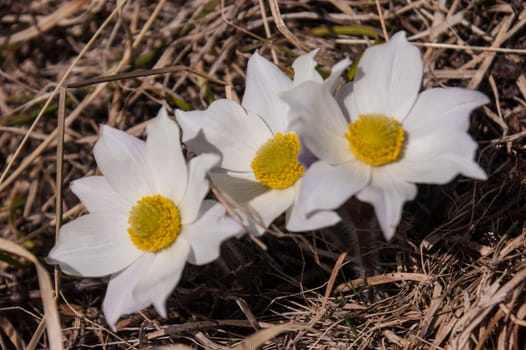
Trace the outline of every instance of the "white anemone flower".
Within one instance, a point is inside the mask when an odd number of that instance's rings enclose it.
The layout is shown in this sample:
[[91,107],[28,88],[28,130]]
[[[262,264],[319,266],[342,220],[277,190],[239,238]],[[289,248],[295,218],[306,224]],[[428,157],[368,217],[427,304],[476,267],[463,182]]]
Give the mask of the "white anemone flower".
[[[317,50],[297,58],[293,65],[295,76],[293,81],[277,67],[256,52],[248,61],[246,87],[241,106],[233,101],[225,99],[214,101],[207,110],[187,112],[176,110],[176,118],[182,129],[184,142],[196,153],[213,152],[221,154],[221,164],[211,174],[212,181],[250,212],[244,219],[246,225],[253,234],[263,234],[266,228],[280,215],[286,211],[286,228],[290,231],[307,231],[334,224],[340,219],[335,213],[319,211],[308,218],[297,210],[298,190],[307,165],[301,162],[302,145],[298,136],[290,130],[286,104],[277,95],[304,81],[315,81],[334,89],[341,73],[350,64],[346,59],[333,68],[333,73],[325,82],[315,70],[316,63],[313,58]],[[256,220],[246,219],[254,214]]]
[[324,85],[313,82],[306,82],[281,95],[289,105],[293,130],[300,134],[306,145],[319,159],[303,177],[299,201],[304,206],[301,210],[314,216],[317,211],[335,210],[355,193],[357,198],[373,205],[381,228],[387,240],[391,239],[400,220],[404,201],[413,200],[417,192],[416,183],[445,184],[459,174],[477,179],[486,179],[485,173],[474,160],[477,145],[468,134],[469,117],[472,110],[489,102],[488,98],[480,92],[459,88],[433,88],[419,93],[423,72],[422,60],[418,48],[407,42],[404,32],[398,32],[389,42],[368,48],[360,60],[354,82],[343,87],[337,101]]
[[90,277],[111,276],[103,304],[103,310],[108,324],[113,327],[121,315],[136,312],[152,304],[161,316],[166,317],[166,300],[180,279],[186,262],[197,265],[207,264],[218,258],[220,245],[223,240],[242,233],[242,227],[225,213],[225,209],[216,201],[203,199],[210,189],[206,174],[219,160],[218,155],[206,154],[194,158],[187,164],[181,149],[179,128],[175,122],[169,119],[164,108],[147,125],[147,142],[108,126],[102,126],[101,135],[94,148],[95,159],[104,176],[93,176],[82,178],[71,183],[71,189],[90,212],[62,226],[58,240],[49,255],[49,262],[59,264],[66,274]]

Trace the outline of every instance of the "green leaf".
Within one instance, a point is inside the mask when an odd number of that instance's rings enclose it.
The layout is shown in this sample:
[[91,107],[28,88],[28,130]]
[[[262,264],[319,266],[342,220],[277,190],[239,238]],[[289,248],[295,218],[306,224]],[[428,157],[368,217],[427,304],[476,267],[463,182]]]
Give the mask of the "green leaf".
[[372,28],[366,26],[354,25],[334,25],[332,26],[324,25],[308,30],[308,34],[316,36],[346,35],[351,36],[366,36],[374,40],[376,45],[381,42],[380,38],[377,32]]

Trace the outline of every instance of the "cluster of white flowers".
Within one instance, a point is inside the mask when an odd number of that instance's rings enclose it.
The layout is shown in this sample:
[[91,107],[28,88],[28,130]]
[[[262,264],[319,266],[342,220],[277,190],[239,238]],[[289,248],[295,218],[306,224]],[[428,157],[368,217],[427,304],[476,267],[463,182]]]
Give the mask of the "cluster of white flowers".
[[[166,315],[166,300],[179,281],[186,262],[197,265],[209,263],[218,257],[220,244],[228,238],[242,235],[246,231],[256,235],[262,235],[276,218],[285,212],[287,230],[296,232],[313,230],[333,225],[340,220],[336,210],[353,195],[373,206],[385,238],[391,240],[399,223],[404,202],[416,197],[416,183],[444,184],[459,174],[483,180],[487,176],[474,160],[477,145],[467,133],[470,112],[489,101],[482,93],[460,88],[435,88],[419,93],[423,71],[419,49],[407,42],[404,32],[398,32],[389,42],[366,49],[360,61],[354,81],[338,89],[341,74],[351,63],[346,59],[336,64],[325,81],[316,70],[315,51],[297,58],[293,65],[294,79],[290,78],[277,67],[256,52],[248,62],[245,91],[241,105],[226,99],[215,100],[206,111],[176,111],[175,118],[180,126],[170,119],[164,108],[148,125],[146,142],[108,126],[102,126],[101,135],[94,148],[95,159],[103,175],[83,178],[73,182],[70,187],[90,212],[64,225],[48,259],[68,274],[95,277],[111,275],[103,306],[107,322],[113,327],[120,316],[153,305],[162,316]],[[208,176],[219,187],[239,203],[241,223],[236,222],[216,200],[204,199],[209,190]],[[182,132],[182,141],[197,155],[187,163],[181,149],[179,126]]]

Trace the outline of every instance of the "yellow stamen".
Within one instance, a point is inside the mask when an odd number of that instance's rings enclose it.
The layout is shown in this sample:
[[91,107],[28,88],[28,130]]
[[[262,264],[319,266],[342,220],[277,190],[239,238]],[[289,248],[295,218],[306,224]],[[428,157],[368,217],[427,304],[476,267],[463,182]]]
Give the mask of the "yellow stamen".
[[128,231],[130,238],[137,248],[149,252],[156,252],[168,247],[174,242],[181,229],[180,214],[178,208],[168,199],[160,195],[142,197],[130,210],[128,222],[129,226]]
[[300,151],[300,144],[298,136],[293,133],[284,134],[276,133],[276,135],[261,146],[257,152],[251,163],[251,167],[257,180],[264,185],[274,189],[283,189],[292,186],[302,175],[305,169],[298,161],[297,158]]
[[348,131],[345,135],[349,143],[350,148],[357,158],[370,165],[375,166],[380,166],[394,161],[399,158],[405,140],[404,129],[396,119],[376,114],[369,114],[365,115],[359,115],[358,119],[348,125]]

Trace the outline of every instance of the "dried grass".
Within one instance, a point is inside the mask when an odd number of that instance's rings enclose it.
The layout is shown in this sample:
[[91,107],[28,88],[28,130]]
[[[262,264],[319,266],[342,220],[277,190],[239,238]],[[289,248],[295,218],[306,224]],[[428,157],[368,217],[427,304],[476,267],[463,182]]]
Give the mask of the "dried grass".
[[[44,2],[10,2],[0,6],[0,215],[0,349],[45,348],[141,348],[148,347],[226,349],[522,349],[525,343],[526,309],[525,146],[526,126],[526,7],[521,2],[491,3],[470,0],[402,1],[350,1],[304,2],[200,0],[189,2],[66,1],[52,0]],[[373,241],[361,247],[361,257],[354,251],[345,254],[351,241],[345,227],[299,235],[281,234],[279,225],[258,243],[247,239],[228,241],[223,248],[223,259],[202,268],[189,267],[168,305],[169,317],[161,320],[152,308],[120,320],[117,334],[106,327],[100,309],[106,281],[62,276],[55,270],[55,290],[60,290],[57,315],[44,328],[43,314],[52,312],[54,300],[36,257],[45,257],[52,246],[57,226],[82,214],[83,209],[66,186],[71,180],[97,172],[91,152],[101,122],[143,136],[145,121],[154,116],[161,103],[170,108],[204,108],[214,99],[226,96],[238,101],[243,92],[246,62],[255,49],[287,71],[296,55],[320,47],[319,62],[323,71],[346,55],[356,59],[372,41],[362,35],[336,34],[363,25],[381,37],[402,29],[422,50],[425,66],[424,86],[462,86],[479,89],[491,97],[492,103],[474,113],[471,132],[480,144],[479,161],[490,177],[485,183],[459,178],[444,186],[420,186],[417,199],[406,205],[396,240],[388,243]],[[364,208],[356,226],[360,237],[370,236],[376,227]],[[38,278],[27,261],[9,253],[19,252],[38,267]],[[356,266],[359,259],[367,268],[367,279],[358,273]],[[63,104],[56,97],[62,90]]]

